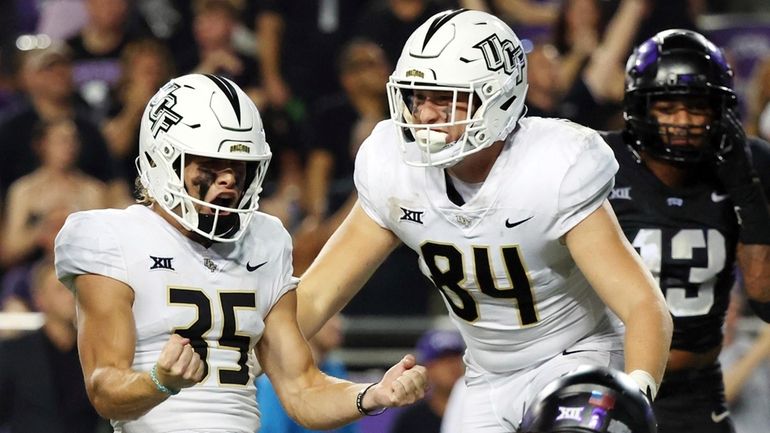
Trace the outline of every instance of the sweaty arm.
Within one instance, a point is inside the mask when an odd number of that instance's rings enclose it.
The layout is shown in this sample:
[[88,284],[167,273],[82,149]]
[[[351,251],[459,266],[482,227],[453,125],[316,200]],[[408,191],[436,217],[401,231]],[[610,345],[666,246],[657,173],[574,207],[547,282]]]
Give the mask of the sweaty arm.
[[84,274],[74,278],[78,312],[78,347],[88,396],[97,412],[103,417],[115,420],[130,420],[138,418],[168,398],[170,393],[194,385],[202,379],[204,365],[199,356],[193,350],[188,339],[172,334],[161,351],[155,367],[158,382],[167,392],[160,391],[148,372],[136,372],[131,367],[134,359],[136,335],[132,307],[134,296],[133,290],[123,282],[102,275]]
[[576,263],[603,301],[625,323],[625,367],[627,372],[642,370],[649,373],[659,385],[667,362],[673,327],[672,320],[664,299],[652,276],[625,237],[607,200],[601,206],[569,231],[566,235],[566,244]]
[[75,278],[76,294],[78,314],[78,347],[88,396],[98,413],[103,417],[115,420],[125,420],[137,418],[150,410],[166,399],[168,395],[157,390],[148,373],[140,373],[131,369],[134,356],[136,335],[132,307],[134,296],[133,290],[126,284],[105,276],[85,274]]
[[[314,430],[324,430],[333,429],[349,423],[361,417],[356,403],[358,394],[368,385],[354,383],[326,375],[315,366],[308,346],[296,323],[297,296],[292,290],[284,295],[273,307],[265,319],[265,330],[255,349],[260,364],[271,381],[282,404],[289,416],[305,427]],[[426,381],[424,367],[416,365],[413,355],[408,355],[387,371],[381,381],[365,392],[361,404],[364,411],[372,412],[385,407],[401,406],[413,403],[424,396]]]
[[298,315],[297,319],[304,335],[308,338],[315,334],[328,319],[344,307],[360,289],[380,265],[400,242],[394,233],[380,226],[366,214],[358,201],[347,217],[327,242],[317,257],[302,277],[297,289]]

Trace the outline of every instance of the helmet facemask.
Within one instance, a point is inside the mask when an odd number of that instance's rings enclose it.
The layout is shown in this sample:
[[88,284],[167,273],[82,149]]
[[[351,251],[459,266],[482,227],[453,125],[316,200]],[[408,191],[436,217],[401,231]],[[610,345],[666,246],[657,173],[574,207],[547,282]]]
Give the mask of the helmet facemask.
[[[486,142],[483,120],[480,116],[479,99],[471,84],[467,89],[455,87],[415,83],[391,82],[387,85],[389,98],[393,98],[392,109],[391,116],[398,129],[402,151],[411,165],[420,166],[449,166],[457,162],[458,155],[469,154],[481,149],[480,145]],[[426,91],[432,95],[428,97],[433,105],[432,109],[444,116],[437,123],[419,123],[420,109],[419,105],[427,102],[422,100]],[[450,141],[449,132],[462,128],[463,132],[457,139]],[[441,99],[437,104],[435,99]],[[412,145],[417,145],[415,150]]]
[[[727,98],[721,95],[702,94],[690,89],[679,93],[674,90],[665,90],[635,95],[635,106],[628,105],[625,114],[626,121],[633,133],[636,147],[653,157],[676,164],[698,164],[709,160],[717,153],[724,152],[723,132],[722,119],[728,103]],[[657,101],[680,101],[688,112],[705,116],[708,120],[702,124],[690,123],[662,123],[652,112],[654,106]]]

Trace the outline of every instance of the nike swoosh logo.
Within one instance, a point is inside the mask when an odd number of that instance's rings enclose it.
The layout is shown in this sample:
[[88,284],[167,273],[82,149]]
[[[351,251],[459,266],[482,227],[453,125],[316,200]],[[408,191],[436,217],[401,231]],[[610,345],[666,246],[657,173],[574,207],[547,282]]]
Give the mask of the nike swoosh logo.
[[566,356],[578,353],[585,352],[594,352],[594,350],[579,350],[569,351],[565,349],[562,353],[562,355]]
[[267,263],[267,261],[260,264],[253,266],[252,267],[248,261],[245,268],[250,272],[253,272]]
[[711,418],[714,423],[719,423],[726,419],[730,414],[731,413],[727,410],[720,414],[716,414],[713,410],[711,413]]
[[506,218],[505,225],[508,228],[512,228],[517,226],[533,218],[533,216],[531,216],[527,218],[516,222],[512,223],[507,219]]
[[712,192],[711,196],[711,200],[716,203],[720,202],[728,198],[730,196],[726,194],[724,195],[720,195],[715,192]]

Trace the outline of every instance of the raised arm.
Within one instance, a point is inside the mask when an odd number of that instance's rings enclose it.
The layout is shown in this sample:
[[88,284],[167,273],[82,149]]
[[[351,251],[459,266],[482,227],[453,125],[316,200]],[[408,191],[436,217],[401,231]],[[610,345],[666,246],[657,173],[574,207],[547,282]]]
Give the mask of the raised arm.
[[623,0],[608,25],[607,29],[598,46],[592,55],[583,73],[583,78],[595,99],[602,101],[607,100],[621,101],[623,97],[624,84],[624,65],[632,46],[641,22],[647,14],[649,7],[646,0]]
[[[255,349],[261,366],[270,379],[282,404],[289,415],[304,427],[315,430],[333,429],[349,423],[363,416],[357,405],[358,394],[367,388],[368,384],[358,384],[325,375],[315,365],[309,348],[299,329],[296,320],[297,297],[295,292],[289,292],[279,300],[265,319],[265,330]],[[407,355],[387,372],[379,383],[364,392],[361,407],[364,411],[373,412],[386,407],[402,406],[413,403],[424,396],[426,380],[424,367],[416,365],[413,355]]]
[[323,248],[317,257],[302,277],[297,290],[298,308],[298,321],[305,337],[309,338],[316,333],[325,322],[347,304],[385,259],[401,241],[391,232],[381,227],[366,214],[358,201],[351,211]]
[[[94,407],[101,416],[115,420],[126,420],[138,418],[168,398],[169,394],[159,391],[148,372],[138,372],[131,369],[134,357],[136,336],[132,307],[135,293],[128,285],[108,277],[97,275],[82,275],[75,278],[78,319],[78,348],[88,396]],[[161,384],[175,390],[191,386],[202,379],[203,364],[186,339],[173,334],[161,353],[157,368],[158,378]]]
[[625,323],[625,368],[627,372],[642,370],[649,373],[660,385],[668,357],[673,326],[671,317],[661,291],[639,257],[622,232],[609,203],[605,203],[566,234],[566,243],[576,263],[598,294],[610,308]]

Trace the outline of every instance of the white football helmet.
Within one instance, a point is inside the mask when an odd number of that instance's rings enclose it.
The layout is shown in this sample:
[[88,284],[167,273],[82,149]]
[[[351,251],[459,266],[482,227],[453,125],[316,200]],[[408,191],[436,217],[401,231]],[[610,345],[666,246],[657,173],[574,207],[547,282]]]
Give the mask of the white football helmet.
[[[527,89],[526,57],[519,40],[510,27],[498,18],[485,12],[461,9],[441,12],[430,18],[413,33],[406,43],[396,67],[387,84],[390,114],[397,127],[405,162],[410,165],[448,167],[465,157],[507,137],[522,116]],[[453,92],[453,102],[468,102],[468,118],[457,118],[454,109],[445,123],[419,124],[411,113],[410,98],[415,90],[445,91]],[[452,143],[446,143],[447,134],[439,130],[453,125],[465,125],[463,137]]]
[[[252,101],[238,86],[228,79],[213,75],[190,74],[173,79],[163,86],[149,101],[141,120],[137,166],[141,183],[159,206],[186,228],[216,242],[235,242],[241,237],[258,207],[259,193],[272,155],[266,139],[260,114]],[[235,208],[209,203],[189,195],[182,180],[187,155],[193,155],[247,162],[247,178],[242,196]],[[211,208],[212,214],[198,214],[195,204]]]

